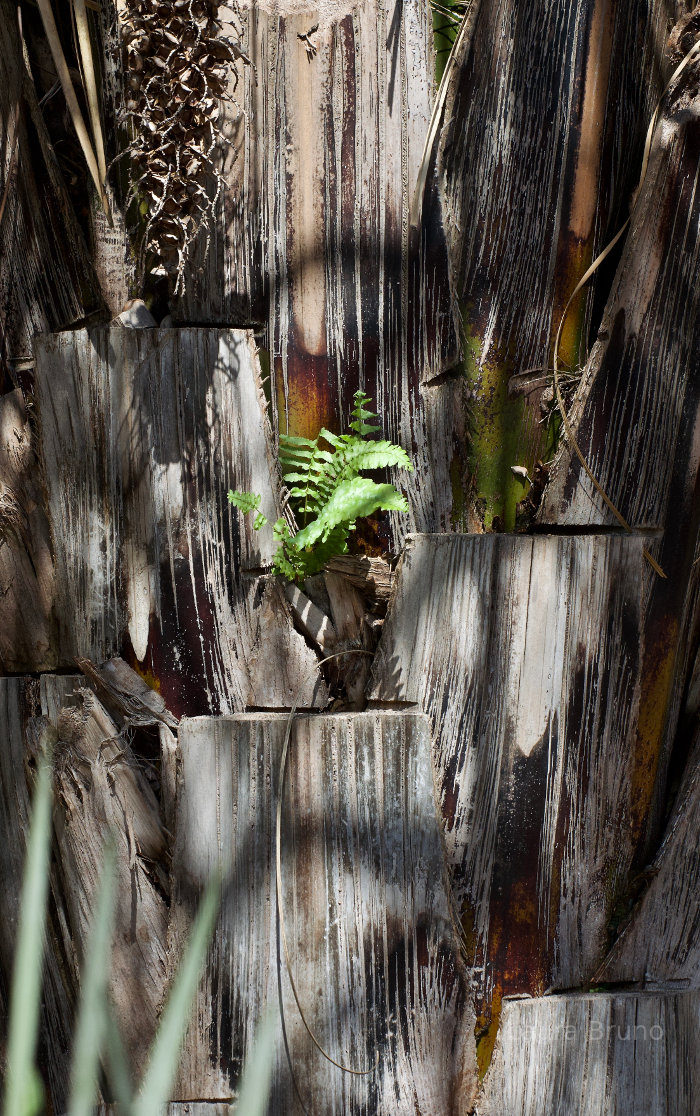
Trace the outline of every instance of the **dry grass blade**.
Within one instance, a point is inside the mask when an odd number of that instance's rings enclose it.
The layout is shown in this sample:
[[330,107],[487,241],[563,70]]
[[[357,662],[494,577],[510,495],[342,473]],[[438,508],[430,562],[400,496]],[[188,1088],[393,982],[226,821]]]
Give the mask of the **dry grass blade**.
[[6,174],[6,178],[0,203],[0,226],[1,226],[11,185],[18,147],[19,127],[18,129],[20,107],[17,101],[13,106],[8,137],[8,145],[10,153]]
[[85,0],[73,0],[73,10],[77,32],[80,60],[85,92],[88,105],[94,144],[101,182],[105,182],[107,173],[99,105],[99,101]]
[[45,32],[75,130],[86,160],[87,166],[96,188],[109,223],[112,224],[111,214],[97,162],[86,126],[84,122],[71,79],[52,10],[50,0],[37,0]]
[[461,23],[460,29],[447,59],[429,124],[411,206],[410,222],[413,227],[419,227],[423,200],[432,151],[439,129],[448,89],[458,54],[464,41],[471,35],[479,9],[481,0],[470,0]]

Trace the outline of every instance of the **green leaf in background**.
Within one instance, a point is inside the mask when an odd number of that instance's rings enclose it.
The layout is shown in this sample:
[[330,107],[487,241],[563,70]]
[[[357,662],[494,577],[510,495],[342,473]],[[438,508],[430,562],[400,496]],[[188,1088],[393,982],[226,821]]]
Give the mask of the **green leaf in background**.
[[108,1002],[108,985],[114,913],[115,887],[115,851],[112,842],[108,840],[105,845],[101,879],[82,977],[81,995],[72,1058],[69,1110],[70,1116],[92,1116],[97,1088],[101,1053],[106,1034]]
[[55,740],[55,731],[46,726],[41,735],[42,751],[38,760],[38,772],[34,793],[16,941],[16,948],[11,992],[6,1074],[3,1111],[6,1116],[36,1116],[43,1108],[43,1088],[35,1067],[35,1058],[39,1019],[46,906],[49,879],[52,785],[52,747]]
[[261,500],[261,496],[257,494],[240,491],[229,490],[227,494],[228,501],[245,513],[251,512],[259,507]]

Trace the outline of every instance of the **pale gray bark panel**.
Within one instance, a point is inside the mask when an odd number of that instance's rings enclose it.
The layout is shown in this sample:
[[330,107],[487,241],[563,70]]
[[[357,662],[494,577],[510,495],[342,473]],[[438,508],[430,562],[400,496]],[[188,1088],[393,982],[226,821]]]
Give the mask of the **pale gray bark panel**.
[[[551,361],[551,343],[564,305],[583,272],[625,219],[630,194],[636,184],[646,125],[664,84],[661,59],[669,18],[675,10],[671,0],[635,0],[615,5],[588,0],[563,5],[556,0],[537,0],[526,7],[513,0],[488,3],[474,0],[470,8],[473,30],[462,42],[448,90],[438,160],[451,251],[474,364],[487,381],[491,366],[506,361],[512,372],[545,373]],[[493,380],[482,390],[478,376],[475,389],[489,409]],[[584,334],[590,319],[591,301],[582,322]],[[535,404],[530,437],[540,417]]]
[[[700,103],[694,83],[695,62],[676,82],[666,98],[654,136],[647,173],[632,215],[621,259],[596,341],[586,365],[569,417],[576,439],[597,481],[633,528],[662,529],[673,535],[676,548],[684,521],[697,535],[696,480],[700,454],[696,433],[699,394],[697,353],[700,336],[700,303],[694,286],[700,260],[700,170],[697,163]],[[568,439],[564,436],[539,515],[540,522],[564,525],[617,525],[617,521],[586,474]]]
[[[421,716],[381,713],[340,715],[296,720],[292,737],[282,827],[283,901],[295,981],[308,1021],[331,1056],[355,1068],[378,1066],[366,1077],[353,1077],[328,1064],[310,1043],[293,1002],[288,977],[277,950],[274,854],[274,817],[286,717],[270,716],[185,720],[181,723],[182,773],[178,792],[174,911],[176,940],[182,941],[197,893],[215,867],[228,868],[221,915],[205,980],[201,984],[183,1056],[178,1096],[201,1100],[232,1095],[262,1013],[269,1007],[277,1014],[278,967],[282,986],[286,1032],[294,1073],[305,1104],[325,1113],[444,1113],[452,1110],[471,1062],[473,1015],[466,998],[444,883],[441,840],[435,813],[428,724]],[[279,1032],[270,1114],[299,1112]]]
[[[371,702],[418,704],[431,718],[448,860],[470,940],[471,960],[486,982],[511,981],[513,991],[580,984],[599,964],[616,890],[624,883],[634,851],[627,822],[631,792],[631,747],[638,711],[641,539],[622,537],[485,536],[415,536],[409,542],[396,578],[394,594],[374,664]],[[507,955],[515,919],[520,921],[518,957]]]
[[[641,702],[644,726],[636,743],[640,774],[649,784],[636,805],[634,825],[645,830],[645,857],[654,855],[663,825],[669,764],[678,725],[679,711],[690,665],[687,654],[697,645],[699,628],[697,548],[700,524],[700,439],[700,383],[698,357],[700,342],[700,301],[696,279],[700,260],[700,173],[697,155],[700,139],[700,104],[697,60],[676,79],[664,97],[654,135],[646,176],[631,214],[620,262],[597,336],[568,416],[581,452],[599,485],[632,528],[650,528],[647,546],[666,576],[660,577],[648,563],[644,568],[644,660]],[[618,522],[579,460],[569,439],[564,437],[539,514],[541,522],[568,526],[613,525]],[[695,33],[691,28],[675,28],[675,67]]]
[[37,388],[56,562],[56,588],[62,663],[78,655],[100,662],[119,652],[127,635],[134,655],[161,683],[162,693],[174,713],[243,709],[247,705],[286,708],[300,691],[302,704],[314,704],[315,657],[292,627],[290,613],[277,584],[256,574],[270,562],[274,548],[270,526],[254,533],[251,516],[243,516],[225,500],[229,487],[261,493],[262,509],[273,523],[278,514],[278,484],[252,334],[225,330],[129,330],[117,327],[41,338],[37,342]]
[[504,1006],[498,1043],[477,1107],[479,1116],[587,1116],[692,1116],[696,1111],[700,1085],[700,1059],[697,1037],[700,1020],[700,994],[651,992],[556,996],[507,1002]]

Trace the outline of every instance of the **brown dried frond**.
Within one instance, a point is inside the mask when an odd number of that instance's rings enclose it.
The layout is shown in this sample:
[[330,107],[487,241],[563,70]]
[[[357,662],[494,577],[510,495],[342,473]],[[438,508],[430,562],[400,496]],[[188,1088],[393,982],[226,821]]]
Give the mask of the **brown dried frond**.
[[191,246],[200,232],[206,233],[208,245],[213,215],[224,184],[218,166],[218,152],[225,140],[219,124],[222,101],[231,101],[236,85],[235,61],[245,58],[240,45],[241,27],[238,9],[229,3],[231,34],[224,34],[215,0],[128,0],[122,27],[127,85],[122,117],[131,136],[126,150],[131,162],[131,189],[128,201],[146,202],[145,228],[140,233],[138,273],[143,280],[147,256],[155,256],[155,269],[175,276],[175,294],[183,289],[185,268]]

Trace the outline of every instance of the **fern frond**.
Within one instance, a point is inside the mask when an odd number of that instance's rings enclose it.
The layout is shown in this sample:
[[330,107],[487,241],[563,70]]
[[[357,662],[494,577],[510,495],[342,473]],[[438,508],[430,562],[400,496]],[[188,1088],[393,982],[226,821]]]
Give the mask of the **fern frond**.
[[[333,454],[318,445],[320,435],[315,440],[303,439],[294,439],[284,436],[284,451],[280,453],[285,483],[295,484],[290,494],[298,503],[297,510],[304,526],[308,521],[309,516],[317,513],[332,493],[333,480],[328,471],[334,460]],[[280,442],[281,448],[283,443],[281,437]]]
[[413,467],[405,451],[400,447],[388,441],[363,441],[358,438],[347,445],[342,456],[342,474],[347,478],[351,469],[355,475],[362,470],[371,470],[389,467],[400,467],[412,473]]
[[354,399],[355,405],[352,411],[352,419],[349,424],[351,430],[354,430],[361,438],[370,433],[377,432],[380,428],[365,421],[367,419],[378,418],[377,414],[366,408],[366,404],[370,402],[370,397],[360,390],[354,394]]
[[[379,509],[408,512],[407,500],[390,484],[381,484],[359,475],[361,471],[394,467],[414,471],[409,458],[402,448],[386,440],[371,440],[368,436],[380,429],[370,421],[378,416],[368,408],[369,398],[362,390],[355,393],[349,432],[339,435],[323,427],[315,439],[284,435],[280,435],[279,456],[281,470],[295,513],[303,525],[293,537],[285,520],[280,518],[273,526],[273,537],[279,546],[273,560],[273,572],[298,583],[322,569],[330,558],[347,552],[349,534],[358,518],[370,516]],[[260,497],[250,493],[228,492],[228,499],[244,512],[257,512],[253,526],[258,529],[268,522],[259,510]]]
[[258,494],[229,490],[227,494],[228,501],[245,513],[258,509],[261,501],[261,496]]
[[370,516],[379,509],[408,512],[407,500],[390,484],[378,484],[369,478],[356,477],[341,482],[316,519],[298,532],[293,541],[299,550],[305,549],[311,546],[320,538],[327,540],[332,530],[343,523],[352,524],[357,518]]

